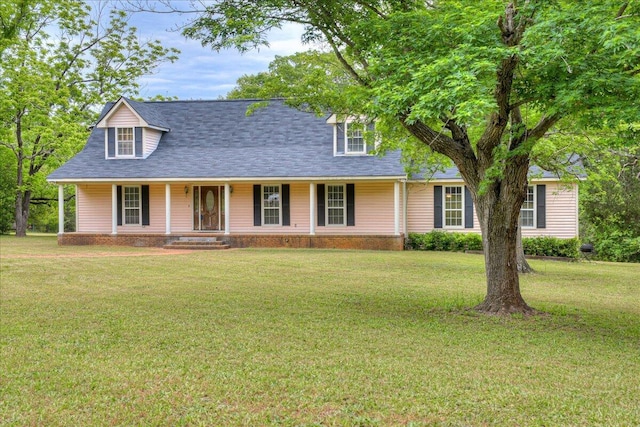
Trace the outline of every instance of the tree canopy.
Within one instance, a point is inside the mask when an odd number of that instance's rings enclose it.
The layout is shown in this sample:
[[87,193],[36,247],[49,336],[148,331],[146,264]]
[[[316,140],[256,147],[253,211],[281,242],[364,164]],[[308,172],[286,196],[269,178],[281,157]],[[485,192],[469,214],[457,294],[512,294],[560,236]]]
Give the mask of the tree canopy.
[[99,6],[92,11],[89,3],[78,0],[20,0],[15,2],[3,2],[0,11],[3,40],[2,63],[0,67],[0,148],[11,153],[15,172],[14,190],[16,235],[25,235],[29,214],[29,208],[33,191],[45,185],[45,173],[65,161],[78,151],[86,141],[89,127],[95,120],[99,106],[122,95],[136,95],[139,86],[138,77],[151,73],[160,62],[175,60],[177,51],[165,48],[156,40],[139,40],[135,28],[128,25],[126,13]]

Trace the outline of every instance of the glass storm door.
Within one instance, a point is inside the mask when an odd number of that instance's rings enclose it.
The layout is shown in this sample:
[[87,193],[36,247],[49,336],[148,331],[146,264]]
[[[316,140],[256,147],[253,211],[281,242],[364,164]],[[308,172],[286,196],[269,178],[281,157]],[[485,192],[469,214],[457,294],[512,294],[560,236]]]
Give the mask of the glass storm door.
[[194,209],[194,230],[217,231],[224,230],[224,187],[218,186],[194,186],[193,193],[194,199],[193,203]]

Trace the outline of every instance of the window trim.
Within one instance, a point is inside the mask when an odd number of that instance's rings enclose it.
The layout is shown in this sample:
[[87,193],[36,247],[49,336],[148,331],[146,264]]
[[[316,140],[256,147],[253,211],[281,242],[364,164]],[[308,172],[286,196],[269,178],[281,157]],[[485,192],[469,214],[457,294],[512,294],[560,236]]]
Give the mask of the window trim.
[[[142,185],[122,185],[122,226],[141,226],[143,222],[142,213]],[[136,208],[126,207],[126,198],[127,188],[136,188],[138,192],[138,207]],[[137,210],[138,214],[138,223],[127,223],[127,210],[133,210],[133,209]]]
[[[282,213],[283,215],[282,196],[282,184],[261,184],[260,199],[261,223],[262,226],[282,226],[283,222]],[[265,206],[265,201],[264,197],[265,193],[265,187],[277,187],[278,201],[278,224],[273,224],[265,223],[266,213],[265,215],[266,209],[276,209],[271,206]]]
[[[134,158],[136,155],[135,131],[135,127],[115,127],[115,136],[114,140],[115,148],[115,158]],[[120,142],[131,142],[131,154],[120,154]],[[120,131],[128,129],[131,131],[131,141],[125,140],[120,141]]]
[[[344,122],[344,127],[345,155],[364,155],[368,154],[367,149],[367,142],[365,137],[365,133],[367,128],[365,124],[357,122]],[[360,138],[362,141],[362,151],[350,150],[349,147],[349,141],[355,138],[349,136],[349,127],[352,125],[357,125],[360,129]]]
[[[442,198],[442,228],[451,229],[465,229],[465,189],[464,185],[443,185]],[[447,189],[454,188],[459,189],[460,193],[460,209],[447,209]],[[460,212],[460,225],[448,225],[447,223],[448,219],[447,216],[447,212]]]
[[[519,226],[524,229],[534,229],[538,228],[537,225],[537,185],[533,184],[528,184],[527,189],[527,196],[526,196],[522,206],[521,205],[520,213]],[[524,210],[533,212],[532,221],[532,225],[523,225],[522,220],[522,213]],[[532,197],[532,208],[528,209],[523,208],[524,204],[527,200],[525,199],[528,197],[529,189],[531,189]]]
[[[332,227],[346,227],[348,222],[347,213],[347,185],[344,183],[327,183],[325,190],[325,226]],[[329,201],[330,187],[342,187],[342,207],[329,207]],[[337,210],[342,209],[342,223],[336,224],[331,224],[330,221],[331,217],[329,214],[329,210]]]

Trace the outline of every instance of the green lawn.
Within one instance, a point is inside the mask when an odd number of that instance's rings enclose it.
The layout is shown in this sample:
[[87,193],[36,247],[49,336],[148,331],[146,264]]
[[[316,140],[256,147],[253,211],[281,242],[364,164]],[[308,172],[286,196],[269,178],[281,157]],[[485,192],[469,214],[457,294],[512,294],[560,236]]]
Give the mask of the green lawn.
[[0,425],[339,425],[553,426],[640,425],[640,268],[639,264],[530,262],[539,273],[522,279],[522,289],[526,302],[549,315],[523,319],[485,317],[465,309],[481,301],[485,290],[482,256],[431,252],[381,252],[310,250],[237,250],[158,255],[159,249],[57,246],[55,237],[0,237]]

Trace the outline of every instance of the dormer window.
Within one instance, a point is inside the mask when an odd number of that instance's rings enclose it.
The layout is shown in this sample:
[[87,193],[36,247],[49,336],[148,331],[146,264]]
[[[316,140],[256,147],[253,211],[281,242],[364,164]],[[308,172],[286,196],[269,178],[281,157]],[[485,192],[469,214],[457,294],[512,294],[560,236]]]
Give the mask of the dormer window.
[[360,123],[345,123],[346,141],[346,154],[367,154],[366,143],[364,137],[364,125]]
[[378,141],[374,134],[374,130],[375,124],[366,117],[346,117],[340,118],[334,114],[327,119],[327,123],[333,126],[334,156],[366,156],[374,154]]
[[134,156],[134,128],[117,128],[117,152],[116,156]]

